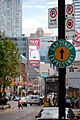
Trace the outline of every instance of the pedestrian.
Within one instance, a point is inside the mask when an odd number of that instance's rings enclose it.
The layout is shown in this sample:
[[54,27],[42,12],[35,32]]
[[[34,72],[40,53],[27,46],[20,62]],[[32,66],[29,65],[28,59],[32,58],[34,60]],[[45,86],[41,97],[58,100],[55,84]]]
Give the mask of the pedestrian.
[[68,98],[66,98],[66,107],[69,108],[70,106],[70,99]]
[[40,103],[42,106],[43,103],[43,99],[41,97],[40,99]]
[[76,98],[75,101],[75,108],[78,109],[79,107],[79,98]]
[[54,107],[57,107],[57,98],[55,96],[54,103]]
[[51,105],[51,101],[49,97],[48,102],[50,107]]
[[68,118],[70,118],[70,120],[74,120],[75,118],[75,116],[71,108],[69,108],[68,113]]
[[74,108],[75,100],[74,96],[73,96],[71,101],[72,103],[72,108]]
[[53,101],[53,105],[54,103],[55,95],[52,100]]
[[23,110],[23,107],[21,99],[19,99],[18,104],[18,109],[20,109],[20,106]]

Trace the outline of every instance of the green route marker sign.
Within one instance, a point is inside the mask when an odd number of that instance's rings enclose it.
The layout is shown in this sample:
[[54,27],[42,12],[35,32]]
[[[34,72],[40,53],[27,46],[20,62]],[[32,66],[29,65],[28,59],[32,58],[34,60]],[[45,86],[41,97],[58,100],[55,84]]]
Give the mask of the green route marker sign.
[[76,55],[74,46],[69,42],[65,40],[57,40],[59,41],[55,41],[50,47],[48,52],[48,56],[52,64],[53,64],[57,67],[60,68],[64,68],[70,65],[70,63],[71,65],[74,60]]

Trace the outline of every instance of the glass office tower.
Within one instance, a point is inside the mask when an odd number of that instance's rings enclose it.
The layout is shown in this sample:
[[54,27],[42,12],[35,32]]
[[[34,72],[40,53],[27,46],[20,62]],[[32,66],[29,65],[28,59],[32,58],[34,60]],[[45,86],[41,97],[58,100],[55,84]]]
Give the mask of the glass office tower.
[[0,0],[0,31],[6,35],[8,37],[17,36],[21,36],[22,32],[22,0]]
[[75,6],[74,10],[75,12],[75,30],[78,30],[79,32],[80,26],[80,0],[73,0],[73,2]]
[[[79,38],[80,34],[80,0],[73,0],[74,5],[75,7],[74,6],[75,18],[75,32],[76,36],[74,40],[73,41],[75,48],[76,52],[76,56],[75,61],[80,61],[80,36]],[[76,33],[77,33],[77,34],[76,35]]]

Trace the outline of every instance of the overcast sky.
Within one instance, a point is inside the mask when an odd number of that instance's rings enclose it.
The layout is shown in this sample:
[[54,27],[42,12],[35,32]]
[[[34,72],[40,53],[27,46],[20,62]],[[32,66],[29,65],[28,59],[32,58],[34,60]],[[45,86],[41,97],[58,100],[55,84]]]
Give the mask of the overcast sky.
[[[48,28],[48,8],[53,8],[58,6],[58,0],[21,0],[23,1],[22,4],[22,30],[23,34],[26,34],[28,30],[28,29],[32,28],[36,28],[40,27],[44,28]],[[71,4],[72,0],[66,0],[64,1],[68,4]],[[54,32],[57,36],[56,30],[57,32],[57,29],[53,29]]]

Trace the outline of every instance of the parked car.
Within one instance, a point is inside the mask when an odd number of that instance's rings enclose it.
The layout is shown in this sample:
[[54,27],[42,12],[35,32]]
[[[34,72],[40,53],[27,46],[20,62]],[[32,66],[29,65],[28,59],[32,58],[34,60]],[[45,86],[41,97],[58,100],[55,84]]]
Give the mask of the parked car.
[[22,105],[27,107],[27,102],[25,98],[26,97],[21,97]]
[[29,95],[25,97],[27,104],[29,103]]
[[[59,110],[58,112],[59,108],[57,107],[46,107],[42,108],[38,114],[38,115],[35,116],[35,120],[55,120],[59,119]],[[66,116],[65,120],[68,120],[68,112],[69,108],[66,108],[66,114],[65,118]]]
[[40,104],[40,97],[37,95],[30,95],[29,97],[29,101],[28,101],[30,105],[35,104],[41,105]]
[[18,101],[19,99],[19,97],[15,97],[14,101]]

